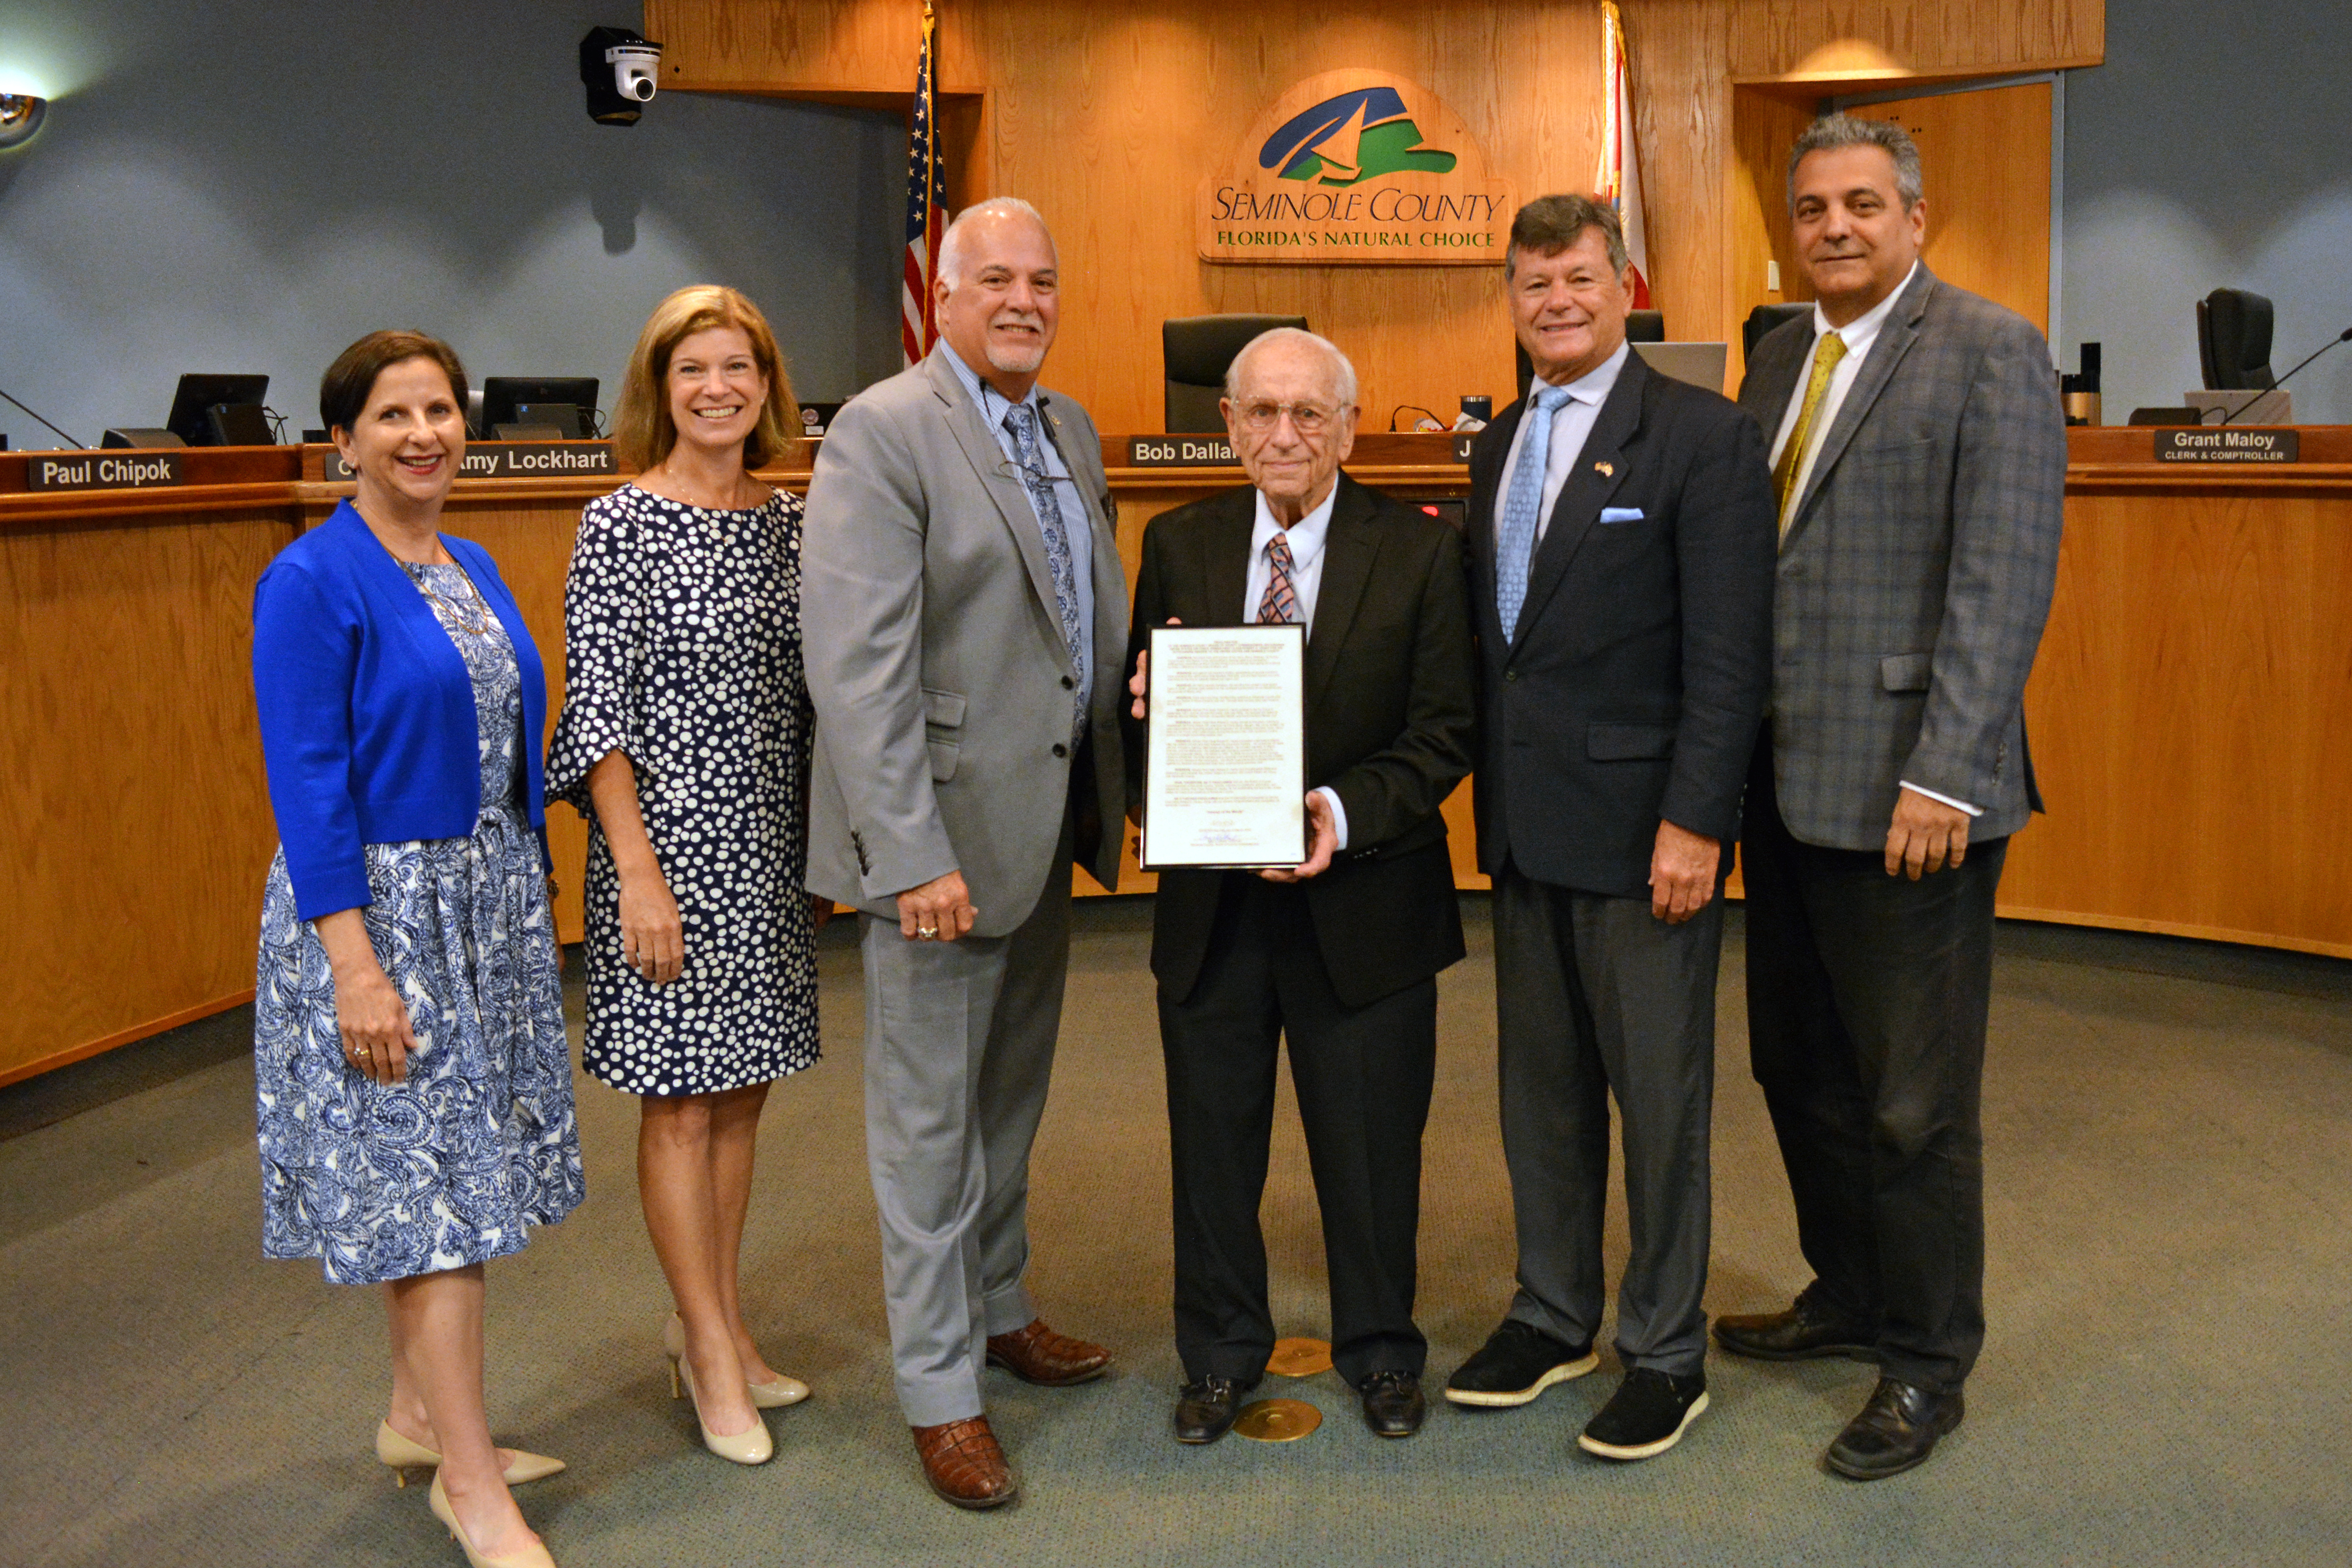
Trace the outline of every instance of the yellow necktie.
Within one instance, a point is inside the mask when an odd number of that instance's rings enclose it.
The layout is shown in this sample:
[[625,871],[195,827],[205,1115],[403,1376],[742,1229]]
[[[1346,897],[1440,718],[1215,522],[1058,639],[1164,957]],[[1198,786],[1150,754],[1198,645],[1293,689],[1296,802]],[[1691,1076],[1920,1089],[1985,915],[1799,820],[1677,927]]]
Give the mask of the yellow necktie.
[[1844,356],[1847,345],[1836,332],[1827,332],[1819,340],[1801,412],[1773,475],[1779,510],[1780,536],[1785,540],[1797,494],[1797,482],[1821,406],[1836,367]]

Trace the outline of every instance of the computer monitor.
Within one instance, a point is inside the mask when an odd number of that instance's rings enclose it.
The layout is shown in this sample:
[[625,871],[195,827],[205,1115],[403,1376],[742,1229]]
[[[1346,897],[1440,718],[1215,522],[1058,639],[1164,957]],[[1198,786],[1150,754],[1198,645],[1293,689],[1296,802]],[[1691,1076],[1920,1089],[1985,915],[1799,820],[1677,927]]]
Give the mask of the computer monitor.
[[[521,424],[566,426],[557,409],[567,406],[575,412],[568,434],[583,437],[594,430],[598,385],[597,378],[555,377],[492,377],[485,378],[481,384],[482,405],[478,433],[483,437],[494,437],[499,426]],[[519,407],[531,410],[527,419],[519,413]]]
[[[215,407],[249,405],[257,410],[262,405],[269,377],[262,374],[188,374],[180,376],[165,426],[190,447],[227,445],[210,412]],[[232,429],[246,422],[232,416]]]

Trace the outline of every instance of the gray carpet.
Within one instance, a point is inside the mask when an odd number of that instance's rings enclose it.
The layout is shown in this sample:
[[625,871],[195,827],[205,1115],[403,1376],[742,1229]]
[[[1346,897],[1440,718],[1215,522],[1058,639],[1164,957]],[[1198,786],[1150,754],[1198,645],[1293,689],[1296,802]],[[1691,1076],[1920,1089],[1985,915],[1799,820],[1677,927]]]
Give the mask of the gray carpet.
[[[772,1415],[778,1459],[745,1472],[698,1451],[657,1351],[666,1298],[635,1205],[633,1101],[583,1080],[589,1203],[491,1273],[491,1411],[501,1436],[568,1458],[572,1470],[520,1496],[565,1565],[998,1561],[1031,1563],[2301,1563],[2352,1561],[2352,1431],[2343,1342],[2352,1299],[2352,964],[2054,928],[2003,928],[1988,1084],[1991,1335],[1965,1426],[1921,1471],[1864,1488],[1824,1472],[1819,1452],[1871,1384],[1863,1365],[1710,1363],[1713,1408],[1669,1456],[1620,1468],[1579,1455],[1573,1436],[1616,1380],[1614,1363],[1519,1412],[1471,1415],[1441,1405],[1412,1442],[1373,1439],[1331,1375],[1270,1389],[1312,1401],[1327,1423],[1303,1442],[1179,1449],[1164,1429],[1177,1368],[1170,1342],[1165,1137],[1146,956],[1148,904],[1105,900],[1084,906],[1055,1093],[1035,1158],[1034,1283],[1051,1321],[1115,1346],[1118,1374],[1076,1391],[1035,1391],[991,1373],[992,1414],[1027,1484],[1018,1509],[966,1517],[929,1498],[891,1397],[861,1132],[856,954],[837,939],[824,950],[826,1059],[772,1099],[746,1269],[769,1358],[816,1386],[810,1404]],[[221,1057],[234,1017],[81,1076],[0,1092],[0,1561],[28,1565],[457,1563],[420,1490],[394,1491],[368,1448],[385,1386],[380,1293],[324,1286],[314,1267],[259,1260],[249,1064]],[[1485,1336],[1510,1289],[1509,1215],[1494,1112],[1490,943],[1474,907],[1473,957],[1444,980],[1440,1068],[1425,1176],[1422,1304],[1435,1382]],[[1712,1310],[1777,1306],[1805,1281],[1768,1125],[1748,1077],[1737,941],[1724,973]],[[1301,1145],[1286,1107],[1267,1213],[1285,1331],[1325,1332],[1319,1241]]]

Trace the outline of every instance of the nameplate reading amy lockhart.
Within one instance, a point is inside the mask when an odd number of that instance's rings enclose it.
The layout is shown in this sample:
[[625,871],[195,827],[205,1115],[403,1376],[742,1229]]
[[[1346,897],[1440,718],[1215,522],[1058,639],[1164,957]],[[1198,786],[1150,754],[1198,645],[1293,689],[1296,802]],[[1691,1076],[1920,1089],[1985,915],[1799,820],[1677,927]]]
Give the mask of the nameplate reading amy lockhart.
[[1129,439],[1129,464],[1136,468],[1238,467],[1239,460],[1226,437],[1201,435],[1190,436],[1137,436]]
[[[467,479],[560,478],[617,475],[618,469],[609,442],[564,442],[476,443],[469,447],[462,461],[459,477]],[[349,482],[356,476],[337,452],[325,454],[322,471],[326,482]]]
[[2164,428],[2156,433],[2156,461],[2170,463],[2233,463],[2276,464],[2299,462],[2299,430],[2293,428]]
[[176,486],[184,482],[180,452],[165,450],[143,450],[115,455],[88,452],[69,457],[29,456],[27,463],[27,489],[33,490],[115,489]]
[[1298,866],[1307,856],[1303,682],[1304,626],[1294,624],[1220,628],[1158,626],[1150,630],[1144,811],[1140,860],[1145,870],[1181,868],[1252,868]]

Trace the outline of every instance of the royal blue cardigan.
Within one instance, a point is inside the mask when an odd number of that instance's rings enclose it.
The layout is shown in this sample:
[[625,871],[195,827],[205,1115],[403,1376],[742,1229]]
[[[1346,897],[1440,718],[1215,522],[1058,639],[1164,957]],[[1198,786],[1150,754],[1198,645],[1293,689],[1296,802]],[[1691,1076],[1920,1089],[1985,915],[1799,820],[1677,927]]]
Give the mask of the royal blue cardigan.
[[[471,679],[462,657],[417,587],[346,500],[323,522],[278,553],[257,584],[254,605],[254,677],[268,787],[300,919],[310,919],[373,903],[362,849],[368,844],[462,837],[472,834],[480,813],[478,732]],[[496,614],[513,647],[520,676],[528,813],[546,865],[541,745],[546,707],[544,668],[517,605],[488,553],[474,542],[444,534],[441,541]]]

